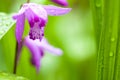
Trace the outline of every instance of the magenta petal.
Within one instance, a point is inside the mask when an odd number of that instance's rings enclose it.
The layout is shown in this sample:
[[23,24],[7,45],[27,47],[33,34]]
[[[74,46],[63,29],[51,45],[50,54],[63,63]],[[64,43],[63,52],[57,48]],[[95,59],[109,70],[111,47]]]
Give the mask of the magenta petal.
[[24,13],[26,9],[26,7],[21,7],[21,8],[18,13],[17,13],[13,15],[13,19],[17,19],[19,16],[20,15],[24,14]]
[[42,58],[44,55],[44,51],[41,49],[39,49],[39,52]]
[[46,11],[47,11],[48,15],[54,16],[63,15],[69,13],[71,10],[71,8],[63,8],[50,5],[46,6],[43,6]]
[[35,40],[31,40],[28,36],[25,38],[24,44],[28,47],[30,51],[32,56],[31,61],[31,62],[36,68],[37,72],[39,72],[40,64],[41,54],[40,56],[39,52],[40,54],[39,49],[35,44]]
[[54,2],[62,6],[68,6],[68,2],[65,0],[51,0]]
[[[28,7],[30,8],[26,9],[25,14],[25,15],[28,20],[31,27],[33,27],[36,22],[40,22],[38,23],[45,24],[47,21],[47,12],[44,10],[45,9],[40,6],[34,5],[33,7],[32,5]],[[46,25],[42,25],[44,26]],[[43,23],[41,23],[41,22],[42,22]]]
[[45,50],[53,54],[58,55],[62,55],[63,51],[59,48],[55,48],[55,47],[50,45],[44,37],[41,42],[41,45],[40,46]]
[[20,14],[16,19],[17,20],[16,25],[16,29],[15,34],[16,32],[16,38],[19,44],[21,42],[24,29],[25,19],[25,15],[24,14]]
[[21,7],[21,8],[18,13],[13,15],[13,19],[17,20],[16,21],[16,29],[15,34],[16,32],[16,38],[19,44],[21,42],[24,29],[25,19],[25,15],[24,14],[26,7]]
[[40,62],[41,58],[44,56],[44,50],[50,51],[49,52],[54,54],[57,55],[62,55],[62,50],[58,48],[56,48],[50,45],[44,37],[41,42],[39,39],[33,40],[28,37],[30,36],[27,36],[24,41],[24,45],[26,45],[29,49],[32,55],[31,62],[36,68],[38,73],[40,66]]
[[[38,60],[33,54],[31,60],[32,66],[33,64],[36,68],[36,72],[39,73],[40,67],[40,60],[41,58],[39,56]],[[34,57],[33,58],[33,56],[34,56]]]
[[44,11],[44,8],[42,6],[38,5],[34,6],[30,6],[30,8],[35,15],[36,15],[40,18],[44,20],[47,20],[47,13],[45,9]]

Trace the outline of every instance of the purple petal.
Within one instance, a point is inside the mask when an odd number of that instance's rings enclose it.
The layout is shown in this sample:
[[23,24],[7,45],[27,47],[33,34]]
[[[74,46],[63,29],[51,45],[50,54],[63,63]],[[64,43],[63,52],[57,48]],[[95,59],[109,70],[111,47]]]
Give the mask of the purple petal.
[[28,37],[30,36],[27,36],[24,41],[24,43],[29,49],[32,55],[31,62],[36,68],[37,72],[39,71],[40,65],[40,61],[41,57],[38,46],[37,47],[35,43],[37,42],[34,40],[32,40]]
[[44,55],[44,51],[40,48],[39,47],[39,52],[42,58]]
[[21,42],[24,29],[25,19],[25,14],[24,14],[26,9],[28,8],[26,6],[22,6],[18,13],[13,15],[13,20],[14,18],[17,22],[16,23],[16,29],[15,34],[16,32],[16,38],[19,44]]
[[[41,47],[45,50],[53,54],[58,55],[62,55],[63,51],[59,48],[56,48],[49,44],[45,38],[43,38],[41,42],[40,48]],[[38,44],[38,46],[39,46],[39,45]]]
[[[39,73],[40,67],[40,63],[41,65],[40,60],[41,59],[40,56],[37,60],[37,58],[32,56],[31,60],[32,66],[33,64],[36,68],[36,72]],[[39,60],[39,61],[38,62],[38,60]]]
[[33,4],[35,5],[29,4],[28,3],[29,6],[27,10],[26,8],[25,15],[28,20],[31,27],[33,27],[36,22],[40,22],[38,23],[43,24],[45,24],[40,26],[45,26],[45,25],[47,21],[47,12],[44,10],[45,9],[40,6],[36,4],[37,5]]
[[47,20],[47,13],[45,9],[44,11],[44,9],[41,5],[38,5],[34,6],[30,6],[30,8],[33,12],[33,13],[39,17],[40,18],[44,20]]
[[46,6],[43,6],[46,11],[47,11],[48,15],[54,16],[63,15],[69,13],[71,10],[71,8],[63,8],[50,5]]
[[68,6],[68,2],[65,0],[51,0],[54,2],[62,6]]
[[18,13],[17,13],[13,15],[13,19],[17,19],[19,16],[20,15],[24,14],[25,11],[27,7],[23,6],[22,6]]
[[17,22],[16,23],[16,29],[15,34],[16,32],[16,38],[19,44],[21,42],[24,29],[25,20],[25,16],[24,13],[19,15],[16,17]]

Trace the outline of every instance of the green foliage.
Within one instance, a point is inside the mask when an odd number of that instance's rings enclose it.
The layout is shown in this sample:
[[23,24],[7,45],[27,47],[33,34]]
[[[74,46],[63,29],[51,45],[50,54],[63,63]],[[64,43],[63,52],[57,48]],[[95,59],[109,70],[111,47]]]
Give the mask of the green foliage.
[[13,25],[13,24],[16,22],[12,20],[12,16],[10,15],[8,15],[4,13],[0,13],[0,39],[6,34]]
[[120,67],[119,63],[120,59],[120,29],[120,0],[91,0],[91,7],[93,14],[94,23],[96,34],[97,46],[98,50],[97,57],[97,79],[95,80],[120,80]]
[[29,80],[25,78],[24,77],[18,76],[15,75],[2,72],[0,72],[0,80]]

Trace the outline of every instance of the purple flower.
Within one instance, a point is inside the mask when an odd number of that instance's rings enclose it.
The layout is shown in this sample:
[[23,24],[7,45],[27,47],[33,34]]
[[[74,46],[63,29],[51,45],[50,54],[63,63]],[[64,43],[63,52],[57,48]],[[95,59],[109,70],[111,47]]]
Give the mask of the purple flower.
[[27,36],[24,40],[24,45],[26,45],[29,49],[32,55],[31,62],[36,68],[37,72],[39,71],[40,65],[40,61],[44,55],[44,51],[48,51],[53,54],[58,55],[62,55],[62,50],[58,48],[56,48],[50,45],[44,37],[43,38],[41,41],[39,39],[33,40],[28,37],[30,36]]
[[65,0],[51,0],[54,2],[62,6],[68,6],[68,2]]
[[38,39],[42,40],[42,39],[44,35],[44,28],[47,22],[47,17],[48,15],[55,16],[66,14],[72,9],[70,8],[62,8],[50,5],[40,5],[33,3],[25,3],[21,8],[18,13],[13,15],[13,19],[17,20],[16,21],[16,33],[15,31],[16,35],[16,38],[19,44],[21,42],[24,29],[25,19],[27,19],[30,25],[30,29],[29,33],[30,39],[34,39],[32,40]]

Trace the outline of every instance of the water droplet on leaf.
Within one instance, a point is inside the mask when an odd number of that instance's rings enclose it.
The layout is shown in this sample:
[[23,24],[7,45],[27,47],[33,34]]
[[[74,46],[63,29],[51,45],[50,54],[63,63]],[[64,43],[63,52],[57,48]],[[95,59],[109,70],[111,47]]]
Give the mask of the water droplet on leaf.
[[115,40],[114,36],[112,39],[111,37],[111,41],[114,42]]
[[112,52],[110,52],[109,55],[111,57],[115,54]]
[[102,4],[98,3],[97,2],[96,7],[101,7],[101,5]]

